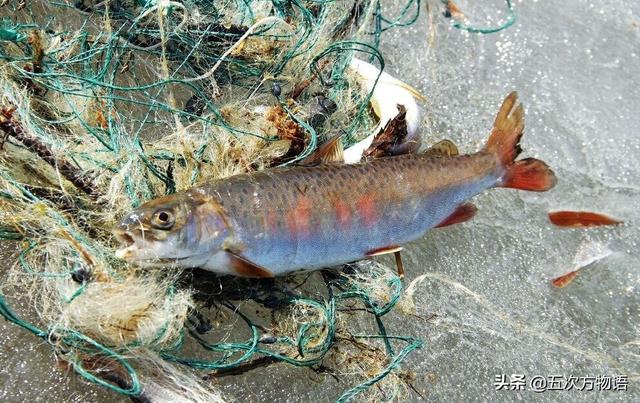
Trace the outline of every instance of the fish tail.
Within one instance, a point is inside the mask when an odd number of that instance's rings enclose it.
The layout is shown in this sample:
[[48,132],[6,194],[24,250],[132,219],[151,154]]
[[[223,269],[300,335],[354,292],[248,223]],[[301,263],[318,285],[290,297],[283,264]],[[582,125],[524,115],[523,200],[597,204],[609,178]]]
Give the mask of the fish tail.
[[556,176],[546,163],[534,158],[528,158],[516,161],[515,160],[522,150],[519,143],[522,137],[524,129],[524,109],[518,101],[516,92],[512,92],[505,99],[496,117],[493,129],[485,147],[484,151],[496,156],[499,164],[506,170],[496,186],[502,187],[533,191],[545,191],[550,189],[556,184]]

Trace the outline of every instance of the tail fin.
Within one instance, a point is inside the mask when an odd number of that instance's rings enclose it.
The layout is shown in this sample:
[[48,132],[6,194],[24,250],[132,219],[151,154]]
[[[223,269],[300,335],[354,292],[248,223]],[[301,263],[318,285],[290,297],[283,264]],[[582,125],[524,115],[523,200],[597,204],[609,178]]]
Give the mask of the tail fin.
[[524,131],[524,109],[518,101],[516,92],[512,92],[505,99],[496,117],[492,132],[483,151],[494,154],[506,171],[498,186],[517,189],[535,191],[546,191],[553,187],[556,182],[555,173],[543,162],[533,158],[516,161],[515,160],[522,150],[519,143]]

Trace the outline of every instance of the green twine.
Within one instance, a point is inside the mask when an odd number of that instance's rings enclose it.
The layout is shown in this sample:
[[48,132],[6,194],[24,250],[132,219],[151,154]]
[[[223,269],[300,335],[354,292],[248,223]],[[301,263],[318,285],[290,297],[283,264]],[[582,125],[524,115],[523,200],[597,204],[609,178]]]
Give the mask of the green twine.
[[[242,27],[223,27],[220,23],[220,10],[208,2],[196,2],[207,26],[182,26],[179,32],[162,31],[145,18],[144,24],[136,18],[159,4],[154,0],[137,0],[135,4],[115,1],[109,4],[111,32],[91,32],[91,17],[96,14],[104,15],[105,10],[80,9],[67,2],[46,1],[50,7],[58,7],[66,13],[78,12],[86,15],[79,33],[70,30],[51,33],[53,18],[46,24],[15,24],[6,19],[0,20],[0,40],[17,44],[6,47],[21,54],[5,54],[4,44],[0,44],[0,61],[16,76],[37,88],[54,93],[63,103],[62,107],[47,103],[51,113],[28,113],[29,129],[45,143],[60,148],[67,146],[64,139],[52,135],[57,129],[78,128],[97,145],[97,150],[69,152],[69,161],[86,163],[85,169],[110,176],[121,173],[127,167],[134,172],[145,172],[140,179],[125,174],[125,192],[133,206],[162,193],[158,188],[159,181],[169,194],[175,190],[175,184],[164,168],[169,163],[186,165],[186,157],[156,150],[148,153],[138,136],[150,128],[156,128],[175,118],[183,122],[200,122],[207,128],[216,126],[236,136],[249,135],[265,139],[264,134],[247,132],[230,125],[212,99],[208,83],[188,80],[202,75],[218,61],[224,49],[243,35]],[[267,356],[294,366],[305,367],[319,364],[335,343],[336,313],[342,303],[360,302],[375,317],[379,334],[355,337],[383,340],[390,363],[381,373],[346,392],[338,401],[348,401],[395,370],[410,352],[421,345],[418,340],[388,335],[381,319],[396,305],[402,291],[402,282],[394,275],[387,283],[391,294],[388,302],[383,304],[373,300],[366,289],[344,278],[329,286],[327,300],[288,296],[289,307],[304,306],[318,313],[319,318],[300,324],[294,336],[277,338],[277,344],[296,350],[298,357],[289,356],[260,345],[261,328],[232,306],[228,306],[246,325],[252,335],[247,341],[232,343],[211,343],[191,329],[159,353],[164,359],[202,370],[233,368],[257,356]],[[294,43],[271,62],[228,56],[213,78],[221,85],[229,84],[251,90],[266,77],[276,77],[311,51],[316,52],[310,68],[334,100],[347,88],[345,73],[353,54],[363,54],[384,68],[384,60],[377,47],[382,34],[390,29],[412,25],[419,17],[420,0],[407,0],[394,18],[383,15],[381,0],[368,0],[361,3],[374,18],[374,27],[363,39],[334,42],[318,50],[319,30],[325,23],[334,0],[271,0],[277,16],[293,21],[294,32],[277,36],[269,33],[270,25],[255,31],[251,36],[272,39],[295,39]],[[141,389],[137,374],[123,352],[142,346],[141,340],[131,343],[121,350],[114,350],[72,329],[60,328],[44,330],[17,317],[0,294],[0,312],[7,320],[45,340],[60,352],[70,348],[67,359],[81,377],[124,395],[140,395]],[[85,236],[63,214],[38,197],[3,170],[0,174],[18,191],[14,193],[0,191],[0,196],[10,203],[46,203],[48,215],[89,252],[109,259],[111,252]],[[0,239],[25,240],[25,247],[17,258],[24,273],[63,282],[72,272],[49,273],[34,269],[28,262],[30,254],[39,252],[43,234],[0,227]],[[81,359],[72,353],[74,349],[89,356],[106,357],[118,364],[128,375],[130,387],[122,387],[106,381],[84,367]],[[36,29],[63,40],[45,55],[39,72],[32,71],[24,64],[32,59],[32,47],[26,43],[25,29]],[[136,75],[134,67],[123,80],[120,72],[130,64],[167,59],[171,70],[167,77],[150,81]],[[346,143],[353,142],[357,131],[370,123],[368,116],[370,93],[357,100],[356,113],[345,132]],[[200,113],[180,109],[161,100],[170,91],[188,93],[200,100],[205,110]],[[302,154],[288,164],[304,158],[317,147],[319,134],[294,109],[282,104],[289,118],[309,133],[310,140]],[[180,356],[186,337],[192,337],[204,351],[223,355],[214,361]],[[88,120],[86,110],[80,110],[74,102],[74,96],[97,101],[106,123],[99,125]],[[197,167],[191,174],[192,184],[200,178],[200,165],[210,164],[204,154],[213,139],[197,148],[193,156]],[[249,27],[257,19],[251,9],[251,0],[237,2],[241,24]],[[91,283],[83,283],[69,296],[61,296],[67,304],[79,302]],[[180,26],[183,14],[166,10],[166,27]],[[125,117],[117,112],[121,108],[137,108],[141,110],[136,119],[120,122]],[[332,57],[332,67],[329,76],[321,74],[319,62]],[[336,35],[347,28],[351,17],[345,17],[336,28]],[[168,331],[168,322],[150,344],[154,346]],[[392,344],[397,340],[407,344],[395,354]],[[82,259],[70,253],[69,260]],[[171,298],[175,291],[170,289],[166,298]]]
[[38,337],[42,338],[47,340],[49,333],[44,331],[33,325],[28,322],[22,320],[10,309],[5,300],[4,295],[0,292],[0,314],[7,320],[24,329],[29,331]]
[[108,382],[85,369],[81,361],[77,358],[71,360],[74,370],[83,377],[89,381],[100,385],[120,394],[136,396],[141,394],[142,388],[135,370],[127,360],[121,355],[106,347],[85,335],[76,331],[68,329],[64,329],[62,339],[66,341],[69,346],[73,346],[85,350],[89,347],[93,347],[92,354],[104,356],[118,363],[126,372],[130,380],[130,387],[126,389]]
[[[339,91],[345,87],[346,83],[342,78],[343,74],[347,67],[354,53],[361,53],[367,55],[374,59],[377,59],[380,65],[380,74],[377,76],[373,87],[375,87],[384,68],[385,62],[383,57],[376,47],[356,41],[340,41],[330,45],[313,59],[310,68],[318,77],[321,82],[326,86],[330,86],[334,92]],[[369,103],[374,91],[373,89],[357,104],[357,112],[348,128],[344,130],[343,141],[346,148],[356,142],[356,132],[368,115]],[[335,65],[330,79],[326,79],[318,68],[319,62],[333,53],[337,54],[336,58],[340,61]]]
[[[483,28],[465,24],[452,20],[452,26],[455,28],[466,31],[472,33],[488,34],[495,33],[499,32],[508,28],[515,23],[516,17],[511,0],[505,0],[508,11],[507,19],[504,23],[499,25],[495,27],[491,27]],[[441,0],[443,4],[448,4],[448,0]]]
[[0,41],[19,42],[24,41],[28,36],[20,31],[28,29],[36,29],[39,27],[34,24],[13,24],[10,20],[6,18],[2,18],[0,21]]
[[[409,353],[423,346],[423,342],[416,339],[405,337],[384,336],[385,341],[393,339],[394,340],[400,340],[406,342],[407,344],[391,361],[384,370],[368,380],[350,389],[341,395],[336,401],[336,403],[342,403],[350,401],[352,399],[358,394],[364,391],[384,378],[388,375],[395,369],[397,369]],[[355,336],[361,338],[379,338],[382,336],[376,335],[364,335],[360,336]]]
[[12,229],[8,228],[0,228],[0,239],[5,240],[19,240],[23,239],[23,235],[20,233]]
[[[401,279],[393,274],[387,282],[390,290],[389,302],[381,306],[374,302],[366,291],[357,283],[343,276],[329,283],[327,287],[328,298],[323,302],[306,297],[290,296],[288,300],[289,309],[297,305],[306,305],[320,313],[320,319],[314,322],[302,323],[298,327],[295,339],[280,337],[277,341],[296,348],[299,357],[295,358],[260,346],[260,329],[245,315],[232,305],[226,303],[225,306],[241,318],[251,333],[250,339],[244,342],[226,343],[210,343],[191,328],[188,334],[205,350],[222,354],[221,358],[212,361],[192,358],[182,357],[171,351],[165,351],[162,355],[163,359],[203,370],[222,370],[236,367],[240,364],[258,355],[264,356],[299,367],[307,367],[320,364],[333,345],[337,323],[336,313],[338,302],[344,301],[346,306],[351,306],[353,301],[360,301],[375,316],[380,334],[374,335],[355,335],[356,338],[379,339],[385,343],[390,361],[383,371],[372,378],[350,389],[338,398],[337,402],[346,402],[376,383],[398,368],[409,353],[422,346],[422,341],[408,337],[388,335],[381,319],[394,307],[401,297],[403,289]],[[401,341],[407,344],[396,354],[391,345],[391,341]],[[325,337],[316,345],[312,345],[322,333]],[[371,272],[374,278],[383,273]],[[333,287],[343,290],[335,294]]]
[[22,36],[15,30],[3,28],[0,28],[0,41],[7,41],[16,42],[20,41],[24,39],[24,36],[20,37]]
[[87,336],[71,329],[59,328],[53,329],[56,331],[45,331],[21,319],[11,310],[7,304],[3,294],[0,292],[0,314],[7,320],[41,338],[56,348],[58,340],[67,346],[77,348],[87,353],[96,356],[100,356],[108,358],[119,364],[126,372],[130,381],[130,388],[123,388],[106,381],[85,368],[78,357],[68,357],[75,371],[90,382],[98,384],[115,392],[120,394],[136,396],[141,394],[142,390],[136,371],[124,357]]

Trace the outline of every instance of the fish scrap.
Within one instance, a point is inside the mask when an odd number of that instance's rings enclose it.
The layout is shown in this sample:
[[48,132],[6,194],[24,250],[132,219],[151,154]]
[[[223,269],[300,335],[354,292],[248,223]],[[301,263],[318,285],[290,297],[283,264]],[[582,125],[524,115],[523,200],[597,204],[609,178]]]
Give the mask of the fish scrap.
[[604,214],[584,211],[555,211],[548,214],[550,221],[555,225],[562,227],[592,227],[599,226],[618,225],[624,222]]

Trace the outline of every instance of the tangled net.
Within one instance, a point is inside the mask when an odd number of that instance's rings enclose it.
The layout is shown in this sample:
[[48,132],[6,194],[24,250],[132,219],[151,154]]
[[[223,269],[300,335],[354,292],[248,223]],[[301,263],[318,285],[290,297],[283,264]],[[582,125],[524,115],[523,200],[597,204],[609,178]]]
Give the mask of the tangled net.
[[378,46],[382,34],[391,28],[410,25],[419,17],[420,0],[407,0],[396,17],[385,16],[380,0],[247,0],[243,1],[161,0],[49,0],[30,3],[10,1],[1,6],[13,16],[0,20],[0,131],[4,134],[0,164],[0,239],[15,243],[18,253],[2,284],[1,315],[49,343],[60,361],[91,382],[135,398],[210,401],[224,400],[205,380],[280,362],[334,375],[349,374],[354,384],[337,399],[344,402],[365,391],[371,399],[388,399],[405,394],[411,375],[398,369],[402,360],[422,343],[417,339],[388,335],[381,319],[395,306],[402,293],[402,281],[390,270],[371,262],[334,271],[266,281],[220,278],[198,271],[140,270],[114,257],[115,242],[110,230],[120,217],[146,200],[192,187],[202,181],[295,162],[309,154],[321,141],[339,132],[348,145],[368,134],[375,124],[368,107],[369,98],[347,66],[354,55],[385,67]]
[[[335,371],[350,371],[365,350],[374,364],[361,371],[361,383],[344,393],[340,400],[346,400],[387,376],[421,342],[404,337],[401,351],[396,351],[381,322],[373,335],[352,335],[341,311],[362,309],[380,319],[398,300],[402,287],[398,278],[377,266],[331,275],[313,274],[306,287],[293,288],[296,278],[266,282],[211,278],[196,272],[190,276],[169,271],[142,271],[116,259],[110,229],[119,217],[148,199],[188,188],[203,180],[294,162],[308,154],[327,133],[342,129],[346,138],[356,140],[374,125],[367,106],[368,97],[345,71],[353,54],[383,60],[375,45],[384,30],[415,21],[419,2],[410,1],[396,21],[383,16],[377,1],[331,2],[202,2],[50,1],[17,10],[15,21],[3,20],[1,34],[2,128],[6,135],[0,172],[4,239],[18,241],[21,252],[2,289],[8,299],[27,300],[29,322],[16,315],[3,299],[2,310],[5,317],[49,342],[59,358],[86,379],[126,395],[180,394],[207,400],[222,398],[196,380],[181,379],[175,362],[215,377],[277,362],[319,368],[335,363]],[[381,350],[371,341],[384,338],[386,347]],[[384,393],[400,393],[390,381]],[[369,33],[372,20],[377,29]]]

